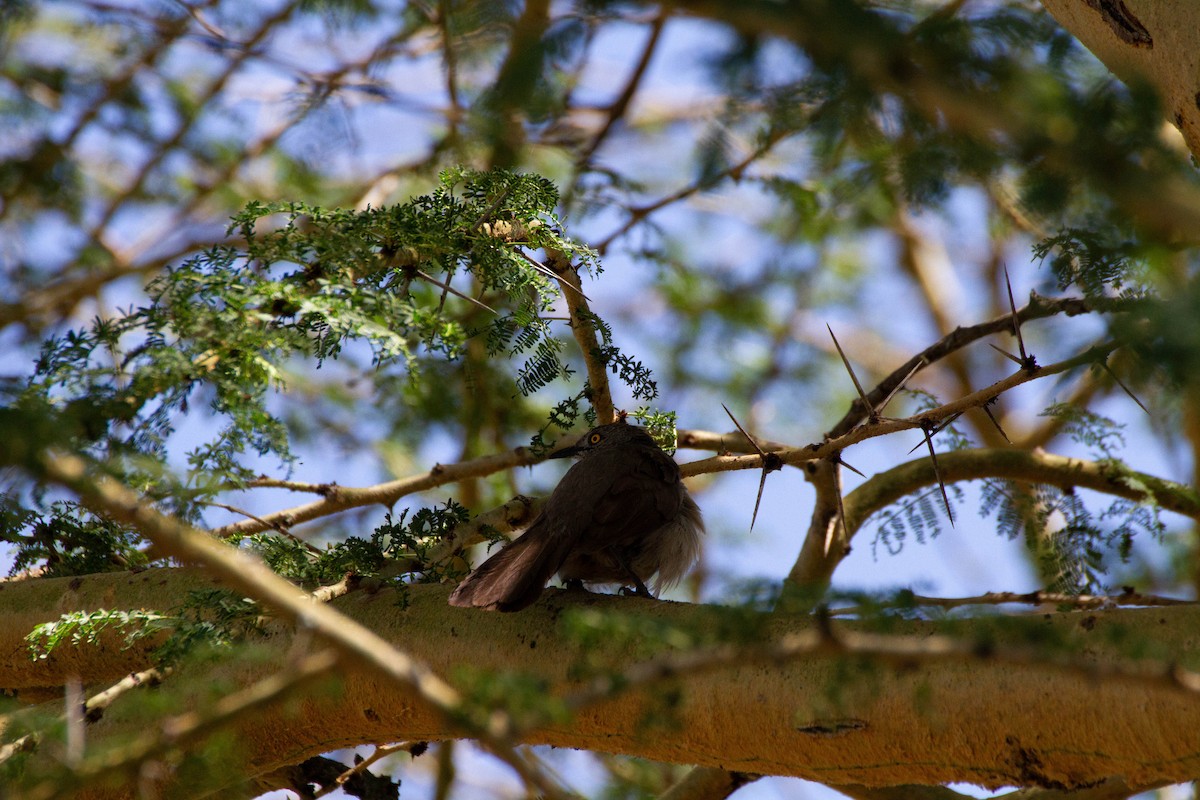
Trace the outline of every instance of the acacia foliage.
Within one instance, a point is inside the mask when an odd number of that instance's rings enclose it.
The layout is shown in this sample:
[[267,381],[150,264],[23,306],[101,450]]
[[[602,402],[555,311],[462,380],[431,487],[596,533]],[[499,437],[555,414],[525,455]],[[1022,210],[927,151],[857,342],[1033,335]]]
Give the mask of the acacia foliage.
[[[7,127],[0,154],[5,342],[13,344],[3,395],[4,461],[16,468],[6,479],[2,535],[16,547],[13,568],[57,576],[144,566],[154,555],[139,536],[39,483],[39,458],[51,450],[83,454],[164,510],[195,524],[214,525],[222,495],[318,454],[334,482],[348,453],[409,470],[439,438],[462,460],[497,452],[589,419],[585,356],[625,383],[619,399],[662,428],[728,429],[722,401],[757,435],[798,445],[818,438],[852,401],[852,388],[815,318],[846,321],[860,340],[847,349],[872,380],[961,325],[1008,313],[1002,264],[1023,288],[1081,295],[1101,320],[1042,319],[1025,331],[1043,365],[1111,338],[1121,344],[1110,371],[1093,370],[1042,418],[1003,397],[993,411],[1022,448],[1079,449],[1131,483],[1117,433],[1131,428],[1158,453],[1184,464],[1200,439],[1194,401],[1200,353],[1195,255],[1176,190],[1196,190],[1195,170],[1159,136],[1163,116],[1150,87],[1119,85],[1034,3],[761,2],[673,7],[618,3],[278,3],[113,4],[82,2],[6,4],[1,99]],[[1181,591],[1195,574],[1193,554],[1148,504],[1096,502],[1067,488],[989,480],[979,501],[989,531],[1021,542],[1044,588],[1075,594],[1133,585],[1144,591]],[[335,585],[346,572],[401,582],[443,577],[426,556],[467,517],[509,499],[521,478],[497,473],[379,520],[321,523],[322,550],[275,530],[236,538],[305,588]],[[1012,365],[979,346],[951,354],[921,376],[933,406],[988,384]],[[939,494],[923,487],[877,518],[877,542],[894,549],[946,530]],[[596,332],[596,350],[582,354],[561,317],[560,266],[580,268],[594,309],[574,314]],[[978,412],[938,431],[939,449],[1001,444],[1002,435]],[[1153,411],[1150,425],[1108,418],[1115,370]],[[708,595],[771,604],[780,584],[717,577]],[[130,626],[137,616],[87,612],[43,631],[56,644],[91,626]],[[208,597],[209,617],[162,609],[186,631],[229,630],[219,600]],[[640,51],[611,70],[612,36],[629,36]],[[677,72],[704,91],[676,102]],[[744,528],[743,508],[731,520],[712,515],[717,532]],[[942,244],[949,271],[928,256]]]

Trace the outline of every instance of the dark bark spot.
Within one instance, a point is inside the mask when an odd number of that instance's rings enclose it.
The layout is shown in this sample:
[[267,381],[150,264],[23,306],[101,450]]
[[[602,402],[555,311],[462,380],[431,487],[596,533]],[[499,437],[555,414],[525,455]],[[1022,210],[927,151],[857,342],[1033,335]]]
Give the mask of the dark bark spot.
[[1150,33],[1140,21],[1128,8],[1123,0],[1085,0],[1086,4],[1101,14],[1107,24],[1117,37],[1123,41],[1136,47],[1153,48],[1153,39]]
[[843,736],[856,731],[864,730],[869,726],[865,720],[853,718],[844,718],[840,719],[814,720],[810,723],[796,728],[798,732],[812,736],[824,738],[829,738]]

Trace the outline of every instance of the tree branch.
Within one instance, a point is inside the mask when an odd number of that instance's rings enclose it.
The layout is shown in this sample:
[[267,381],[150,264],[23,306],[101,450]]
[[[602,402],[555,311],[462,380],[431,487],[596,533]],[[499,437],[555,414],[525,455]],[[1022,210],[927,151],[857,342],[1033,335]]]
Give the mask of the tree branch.
[[338,654],[334,649],[323,649],[287,665],[285,669],[218,700],[209,712],[192,711],[161,720],[154,729],[113,750],[86,760],[78,766],[67,766],[51,779],[21,794],[22,800],[54,800],[62,797],[64,791],[72,793],[109,782],[115,777],[132,778],[146,762],[168,755],[174,749],[200,741],[237,720],[249,718],[252,713],[275,704],[320,678],[327,676],[337,664]]
[[509,451],[449,465],[436,465],[426,473],[367,487],[342,487],[335,484],[303,484],[286,486],[299,491],[318,491],[326,496],[322,500],[216,528],[211,531],[213,536],[224,537],[240,534],[244,535],[269,530],[280,525],[288,527],[350,509],[377,504],[390,507],[406,495],[467,479],[489,475],[501,470],[538,463],[541,459],[536,458],[523,446]]
[[483,725],[468,717],[460,694],[422,662],[392,646],[372,630],[343,616],[326,604],[312,602],[307,594],[266,567],[262,562],[152,509],[135,493],[107,477],[96,477],[96,470],[79,457],[46,455],[41,458],[45,479],[76,492],[90,509],[131,525],[149,539],[165,555],[204,565],[223,581],[281,614],[282,618],[318,633],[351,661],[373,671],[418,700],[453,727],[460,727],[479,740],[530,784],[554,796],[561,796],[561,790],[507,743],[513,726],[507,715],[496,710]]
[[[1085,488],[1139,502],[1153,503],[1166,510],[1200,521],[1200,496],[1193,488],[1147,474],[1110,465],[1035,451],[996,448],[944,452],[939,455],[939,464],[943,477],[949,482],[994,478],[1057,486],[1064,489]],[[857,531],[873,513],[920,488],[935,483],[932,466],[926,458],[911,461],[874,476],[849,493],[845,499],[847,524],[851,532]]]
[[575,171],[571,183],[563,194],[563,206],[570,206],[581,177],[589,166],[591,158],[606,140],[618,121],[624,117],[639,87],[657,48],[663,28],[670,15],[669,11],[662,10],[656,15],[650,26],[650,32],[641,54],[622,90],[606,111],[604,123],[575,159]]
[[[877,404],[895,390],[900,383],[916,369],[920,371],[974,342],[991,335],[1012,330],[1012,314],[1005,313],[989,321],[970,326],[958,327],[898,367],[867,394],[871,404]],[[1047,299],[1032,292],[1029,303],[1018,311],[1016,316],[1019,323],[1061,314],[1070,317],[1099,310],[1095,300],[1080,298]],[[827,435],[832,438],[843,435],[866,418],[866,412],[857,401]],[[1102,310],[1121,310],[1126,306],[1114,301]]]
[[[1189,739],[1170,734],[1200,725],[1198,675],[1175,666],[1200,658],[1195,631],[1200,625],[1200,609],[1193,606],[1062,613],[944,623],[893,621],[886,636],[863,622],[817,624],[809,617],[552,590],[522,614],[508,615],[449,608],[445,586],[410,586],[403,610],[393,602],[394,590],[346,595],[332,603],[350,619],[367,622],[438,672],[468,663],[481,674],[512,671],[543,687],[546,700],[585,693],[611,670],[613,694],[592,693],[598,703],[570,719],[533,715],[521,738],[527,743],[591,749],[760,774],[793,775],[833,785],[933,785],[954,779],[989,786],[1011,785],[1077,788],[1119,773],[1133,787],[1188,779],[1200,770],[1200,759]],[[261,773],[349,741],[439,740],[461,736],[461,730],[426,703],[415,703],[411,689],[356,661],[348,661],[341,694],[306,698],[299,718],[277,704],[237,723],[247,765]],[[92,608],[141,573],[90,576],[74,590],[68,578],[15,584],[4,590],[41,603],[31,610],[49,621],[73,607]],[[41,665],[19,659],[0,667],[0,686],[81,674],[85,680],[115,679],[123,667],[97,647],[66,647]],[[237,666],[236,678],[246,686],[275,671],[291,645],[286,636],[272,636],[261,645],[276,656]],[[178,602],[190,570],[151,570],[160,603]],[[95,725],[93,737],[111,737],[139,723],[108,716]],[[702,644],[671,646],[668,641],[709,642],[718,631],[741,631],[727,651]],[[667,719],[703,736],[653,736],[653,721]],[[619,624],[599,651],[581,631],[607,631],[605,619]],[[1163,653],[1164,660],[1133,660],[1134,651]],[[221,678],[209,665],[201,666],[207,681]]]
[[[877,423],[846,428],[845,421],[854,418],[862,401],[854,401],[854,410],[834,429],[843,432],[835,437],[831,434],[820,444],[811,444],[800,447],[787,447],[772,451],[787,464],[797,465],[835,456],[853,444],[905,430],[921,429],[924,425],[937,424],[969,409],[983,406],[994,398],[1015,387],[1043,377],[1068,371],[1094,362],[1106,356],[1117,347],[1116,343],[1111,342],[1094,346],[1076,357],[1032,370],[1021,370],[986,387],[958,399],[903,419],[884,419]],[[755,454],[717,456],[681,465],[681,473],[686,476],[737,470],[762,468],[763,457]],[[868,399],[874,401],[878,392],[880,400],[887,395],[877,389],[868,394]]]
[[615,421],[615,412],[605,364],[600,361],[601,349],[588,300],[579,289],[581,282],[578,269],[561,253],[551,253],[549,259],[554,272],[558,277],[563,297],[568,307],[571,329],[585,363],[590,391],[589,398],[596,413],[598,423],[603,425]]

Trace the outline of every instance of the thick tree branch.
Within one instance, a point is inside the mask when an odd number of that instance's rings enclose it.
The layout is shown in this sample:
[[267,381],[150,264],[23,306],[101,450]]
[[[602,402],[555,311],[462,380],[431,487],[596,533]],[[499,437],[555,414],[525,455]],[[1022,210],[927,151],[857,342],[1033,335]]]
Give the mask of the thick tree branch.
[[1180,2],[1132,2],[1128,3],[1074,2],[1070,0],[1043,0],[1043,4],[1050,13],[1121,79],[1133,85],[1150,81],[1162,99],[1164,115],[1181,131],[1189,149],[1196,157],[1200,157],[1200,107],[1195,100],[1200,91],[1196,70],[1196,55],[1200,50],[1200,7],[1188,0]]
[[[333,605],[354,620],[366,622],[439,672],[466,663],[483,674],[514,669],[551,688],[547,697],[580,696],[611,668],[617,695],[600,690],[572,720],[543,721],[521,736],[527,742],[633,754],[657,760],[699,764],[753,774],[795,775],[829,784],[898,785],[964,780],[991,786],[1079,787],[1119,773],[1133,787],[1187,779],[1200,770],[1200,756],[1187,738],[1173,734],[1200,724],[1198,676],[1175,665],[1196,662],[1200,609],[1188,607],[1062,613],[956,623],[896,622],[884,636],[859,623],[814,624],[808,615],[766,615],[731,609],[554,591],[523,613],[511,616],[448,608],[443,587],[413,586],[402,610],[389,590],[340,597]],[[348,741],[439,740],[462,733],[401,685],[357,661],[341,672],[344,688],[339,696],[318,695],[305,702],[301,720],[275,706],[237,724],[246,762],[257,774]],[[83,674],[87,680],[112,680],[128,669],[97,648],[67,647],[39,666],[19,659],[0,661],[0,686]],[[123,598],[122,586],[143,576],[119,574],[44,581],[57,591],[37,593],[45,620],[73,607],[94,608],[103,596]],[[667,646],[663,630],[700,638],[721,630],[742,632],[742,641],[691,649]],[[262,646],[279,649],[280,657],[236,668],[246,686],[271,672],[289,647],[288,636],[274,636]],[[645,631],[606,637],[603,652],[568,632],[605,624],[610,617],[621,631]],[[163,605],[177,600],[175,575],[185,579],[190,570],[151,570]],[[95,737],[111,737],[135,722],[109,714],[92,729]],[[667,714],[696,736],[659,736],[651,721]],[[1164,654],[1165,661],[1134,661],[1116,642]],[[34,594],[32,582],[5,590]],[[640,621],[635,628],[620,626],[625,615]]]

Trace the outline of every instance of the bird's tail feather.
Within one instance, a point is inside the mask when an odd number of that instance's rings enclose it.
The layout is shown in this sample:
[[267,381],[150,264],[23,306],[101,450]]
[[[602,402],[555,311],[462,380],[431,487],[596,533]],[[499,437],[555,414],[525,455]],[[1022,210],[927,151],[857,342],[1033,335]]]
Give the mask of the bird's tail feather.
[[532,529],[511,542],[481,565],[459,584],[448,600],[452,606],[476,607],[505,612],[520,610],[536,601],[550,578],[557,572],[565,555],[562,546],[556,546],[556,538],[534,535]]

